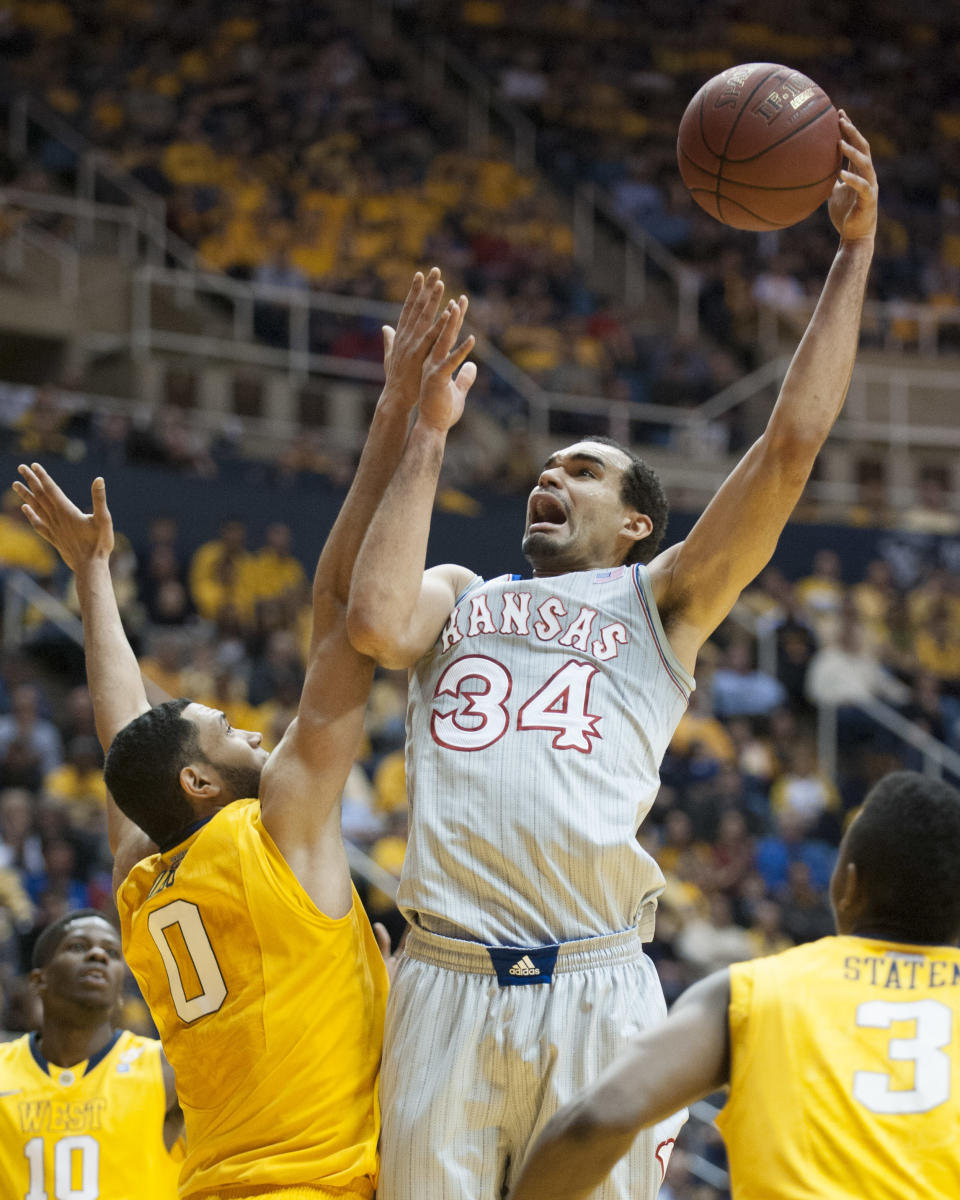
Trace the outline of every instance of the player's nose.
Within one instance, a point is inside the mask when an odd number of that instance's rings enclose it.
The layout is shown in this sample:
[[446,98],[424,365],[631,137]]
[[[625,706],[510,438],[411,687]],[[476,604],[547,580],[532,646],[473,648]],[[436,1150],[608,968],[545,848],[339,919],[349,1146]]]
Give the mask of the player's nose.
[[109,964],[109,957],[104,947],[96,945],[90,945],[84,958],[88,961],[97,961],[105,964]]
[[537,485],[540,488],[546,488],[559,486],[559,468],[556,466],[547,466],[542,469],[538,478]]
[[258,732],[248,732],[247,737],[248,743],[254,748],[259,748],[263,739],[262,733]]

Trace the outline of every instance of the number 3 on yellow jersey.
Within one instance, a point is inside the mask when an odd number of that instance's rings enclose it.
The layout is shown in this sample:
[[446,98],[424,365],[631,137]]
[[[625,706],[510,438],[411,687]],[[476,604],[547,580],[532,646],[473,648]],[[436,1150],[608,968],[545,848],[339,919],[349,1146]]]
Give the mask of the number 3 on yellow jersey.
[[854,1074],[853,1097],[874,1114],[913,1114],[929,1112],[950,1099],[951,1061],[942,1048],[950,1044],[952,1036],[952,1012],[944,1003],[930,999],[914,1001],[871,1000],[860,1004],[856,1011],[856,1024],[862,1028],[888,1029],[900,1022],[914,1022],[915,1029],[912,1037],[891,1037],[887,1047],[890,1062],[912,1062],[914,1066],[914,1086],[909,1089],[892,1087],[892,1074],[858,1069]]

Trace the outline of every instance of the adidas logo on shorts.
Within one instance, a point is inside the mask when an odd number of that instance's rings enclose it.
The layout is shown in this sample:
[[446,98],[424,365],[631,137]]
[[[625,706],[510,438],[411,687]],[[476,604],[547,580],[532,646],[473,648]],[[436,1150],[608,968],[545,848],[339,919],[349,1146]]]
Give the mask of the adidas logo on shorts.
[[526,954],[522,958],[509,968],[509,974],[515,976],[531,976],[541,974],[540,970],[531,960]]

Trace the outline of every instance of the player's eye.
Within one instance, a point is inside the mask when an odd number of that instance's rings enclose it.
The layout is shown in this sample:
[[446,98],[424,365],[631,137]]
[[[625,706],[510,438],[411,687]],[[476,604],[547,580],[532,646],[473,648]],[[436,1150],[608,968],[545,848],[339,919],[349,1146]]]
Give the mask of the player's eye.
[[596,478],[594,471],[590,468],[585,467],[580,470],[579,475],[585,475],[591,478]]
[[107,952],[108,956],[114,960],[118,960],[121,956],[120,950],[115,947],[108,947]]

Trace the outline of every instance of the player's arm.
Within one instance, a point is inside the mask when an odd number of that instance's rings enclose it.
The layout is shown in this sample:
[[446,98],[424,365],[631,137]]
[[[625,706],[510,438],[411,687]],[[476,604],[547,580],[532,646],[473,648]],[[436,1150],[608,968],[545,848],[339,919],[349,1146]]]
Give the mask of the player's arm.
[[[98,477],[92,484],[93,513],[85,515],[64,493],[40,463],[18,467],[22,480],[13,484],[31,526],[54,547],[75,576],[83,626],[87,680],[93,703],[98,738],[105,753],[120,729],[151,707],[135,655],[123,630],[108,563],[115,540],[112,521],[107,505],[104,479]],[[110,847],[115,860],[115,878],[123,878],[133,864],[157,849],[151,839],[107,797],[107,830]]]
[[411,412],[417,402],[424,359],[451,326],[459,327],[450,308],[435,318],[444,287],[436,270],[425,280],[417,274],[396,329],[385,330],[387,380],[375,413],[355,479],[318,562],[313,585],[313,625],[304,687],[297,715],[264,768],[261,784],[261,809],[265,827],[310,896],[330,916],[342,915],[350,908],[349,872],[330,869],[333,862],[346,863],[340,834],[338,801],[358,748],[375,663],[352,646],[345,631],[351,572],[365,532],[403,453]]
[[164,1141],[166,1147],[169,1151],[184,1133],[184,1117],[177,1092],[174,1072],[172,1066],[161,1049],[160,1053],[162,1074],[165,1092]]
[[418,415],[398,467],[368,529],[353,573],[348,618],[349,638],[356,649],[391,669],[412,666],[435,641],[463,589],[476,576],[466,568],[448,565],[425,571],[430,522],[448,431],[461,417],[467,393],[477,374],[474,364],[464,362],[475,341],[469,336],[459,347],[454,344],[466,311],[466,298],[462,296],[425,362],[422,374]]
[[693,671],[697,651],[732,608],[741,591],[765,567],[809,477],[813,464],[841,409],[850,382],[858,344],[862,306],[873,249],[877,215],[877,183],[867,140],[841,115],[842,148],[851,168],[843,171],[830,201],[830,215],[841,236],[841,243],[813,315],[791,363],[766,429],[726,480],[684,542],[659,555],[651,565],[651,578],[670,642],[684,666]]
[[730,990],[728,970],[723,970],[692,986],[676,1003],[666,1021],[642,1033],[632,1048],[587,1090],[555,1114],[535,1142],[508,1200],[583,1200],[598,1187],[631,1146],[638,1132],[727,1084],[729,1074],[728,1010]]

